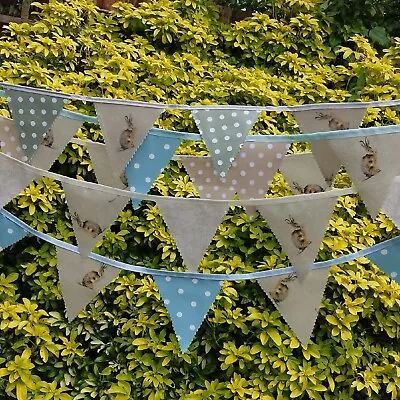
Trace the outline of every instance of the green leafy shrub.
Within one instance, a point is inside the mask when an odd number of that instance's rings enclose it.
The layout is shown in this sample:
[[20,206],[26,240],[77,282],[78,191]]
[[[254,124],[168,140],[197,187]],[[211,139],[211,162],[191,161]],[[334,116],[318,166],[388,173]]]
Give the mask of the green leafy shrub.
[[[55,248],[31,236],[0,253],[0,397],[26,399],[232,399],[398,399],[400,391],[399,287],[364,258],[333,268],[310,345],[303,347],[255,282],[226,282],[186,355],[181,353],[168,316],[152,277],[124,272],[69,325],[66,320],[57,277]],[[89,0],[72,0],[37,6],[42,13],[34,24],[9,24],[0,43],[0,72],[1,80],[81,94],[161,102],[275,105],[328,101],[397,99],[400,80],[398,58],[400,47],[398,39],[380,56],[365,36],[352,36],[348,46],[330,51],[329,18],[306,6],[283,22],[274,15],[259,14],[230,26],[218,22],[216,9],[212,1],[168,0],[142,4],[138,9],[121,2],[111,14],[101,14]],[[203,272],[249,272],[288,265],[288,259],[261,217],[250,220],[240,207],[231,207],[200,266]],[[146,201],[137,211],[127,207],[99,244],[97,252],[125,262],[157,268],[183,270],[181,258],[156,206]],[[372,222],[358,196],[347,196],[339,199],[317,259],[324,260],[353,252],[396,235],[398,231],[383,214]],[[75,242],[61,184],[46,178],[32,184],[6,207],[36,229],[68,242]],[[179,162],[173,160],[152,187],[152,193],[192,198],[198,195]],[[70,143],[52,169],[73,178],[95,180],[86,148]],[[253,134],[282,134],[299,132],[291,114],[262,113]],[[160,128],[197,131],[188,112],[167,111],[158,122]],[[393,108],[369,109],[362,125],[400,124],[399,113]],[[102,141],[99,127],[85,123],[77,137]],[[289,195],[288,187],[280,174],[275,177],[269,196]],[[183,154],[207,154],[204,145],[185,141],[178,150]],[[94,115],[93,104],[78,102],[66,105],[71,110]],[[350,182],[343,172],[336,179],[337,187],[346,187]],[[6,99],[0,99],[1,113],[8,116]],[[304,151],[304,143],[293,144],[293,152]]]

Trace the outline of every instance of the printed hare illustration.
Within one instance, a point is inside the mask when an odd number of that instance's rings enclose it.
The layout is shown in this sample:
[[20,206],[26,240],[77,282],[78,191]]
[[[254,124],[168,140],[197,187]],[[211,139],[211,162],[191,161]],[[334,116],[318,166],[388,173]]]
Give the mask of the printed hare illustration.
[[127,124],[128,127],[122,133],[120,137],[120,150],[122,151],[133,148],[135,146],[134,142],[134,138],[135,130],[133,125],[133,121],[131,116],[125,116],[125,120]]
[[335,130],[344,130],[349,129],[349,122],[340,120],[340,119],[330,114],[318,113],[315,119],[322,120],[328,120],[328,124],[330,129]]
[[333,182],[333,176],[330,177],[325,179],[326,184],[325,188],[317,184],[308,184],[303,187],[296,182],[293,182],[292,186],[298,193],[303,194],[307,194],[318,193],[323,192],[331,186]]
[[362,158],[361,164],[361,168],[363,173],[366,177],[367,180],[382,171],[378,168],[377,157],[377,152],[371,147],[367,138],[363,139],[365,140],[360,140],[360,143],[363,148],[367,151],[366,153]]
[[94,270],[90,271],[85,275],[80,283],[83,286],[90,289],[93,289],[95,284],[103,277],[105,269],[106,269],[107,265],[103,263],[102,263],[98,272]]
[[82,221],[77,213],[74,213],[72,217],[78,224],[78,225],[88,233],[94,238],[95,238],[102,233],[102,230],[100,226],[95,222],[89,220],[83,221]]
[[280,280],[273,289],[270,293],[271,296],[276,303],[280,303],[286,299],[289,293],[289,289],[288,282],[295,280],[297,277],[295,273],[290,273],[287,277]]
[[42,144],[47,147],[52,148],[54,141],[54,136],[51,129],[49,129],[49,130],[43,137]]
[[301,254],[311,243],[312,242],[307,239],[306,234],[303,229],[293,218],[294,217],[288,216],[290,217],[285,219],[286,222],[293,227],[293,230],[291,235],[292,241],[295,246],[295,247],[299,249],[299,254]]

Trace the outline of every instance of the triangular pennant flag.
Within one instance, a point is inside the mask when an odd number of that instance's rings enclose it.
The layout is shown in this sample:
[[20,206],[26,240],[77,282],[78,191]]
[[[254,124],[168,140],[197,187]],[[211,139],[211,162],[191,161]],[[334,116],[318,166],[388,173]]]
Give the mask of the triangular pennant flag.
[[117,219],[118,215],[130,199],[125,197],[69,184],[63,183],[66,200],[70,212],[74,230],[80,251],[81,255],[86,256],[92,250],[95,245],[104,235],[109,226]]
[[299,111],[293,112],[293,115],[299,125],[300,129],[303,133],[309,133],[330,131],[351,129],[358,128],[365,114],[366,109],[360,108],[352,108],[332,109],[326,108],[328,109],[319,109]]
[[397,227],[400,228],[400,178],[398,175],[394,180],[388,191],[387,196],[382,206],[382,209],[386,215],[390,218]]
[[18,133],[15,128],[14,121],[10,119],[0,116],[0,143],[1,151],[7,155],[22,161],[27,161],[27,158],[22,151],[20,140]]
[[111,168],[118,174],[122,174],[130,160],[140,146],[157,119],[164,110],[161,108],[128,106],[103,103],[95,103],[96,111],[103,134],[105,143],[111,163]]
[[207,202],[196,199],[187,199],[163,198],[161,196],[157,203],[165,222],[169,228],[185,264],[190,271],[196,271],[212,239],[228,208],[228,204],[217,202]]
[[45,134],[37,150],[31,159],[30,164],[38,168],[49,170],[54,162],[63,151],[66,146],[82,124],[82,121],[62,116],[59,116],[54,122],[52,126]]
[[[358,128],[365,114],[366,109],[358,108],[347,108],[343,109],[325,109],[298,111],[292,113],[298,123],[300,128],[303,133],[323,132],[327,131],[351,129]],[[313,154],[318,164],[325,179],[333,181],[341,165],[340,161],[327,142],[323,140],[315,140],[310,142],[310,146]]]
[[258,118],[259,112],[255,111],[232,110],[214,109],[207,109],[205,110],[194,110],[192,111],[196,124],[213,160],[214,167],[220,176],[224,177],[246,139],[246,137]]
[[64,106],[64,102],[62,98],[44,94],[37,94],[30,92],[13,89],[6,89],[6,94],[9,100],[8,104],[14,121],[19,134],[24,154],[30,159],[42,142],[45,134],[51,127],[54,121]]
[[27,235],[27,232],[17,224],[10,220],[2,214],[0,214],[0,251],[4,250],[4,249],[20,240]]
[[400,174],[400,166],[398,152],[400,145],[400,133],[388,135],[376,135],[368,137],[333,140],[328,141],[330,146],[335,152],[348,172],[350,177],[368,210],[371,216],[375,218],[381,208],[395,177]]
[[60,285],[65,305],[68,320],[71,321],[91,302],[93,298],[119,274],[119,269],[97,261],[86,258],[82,258],[79,254],[57,247],[57,266],[59,277]]
[[304,280],[300,281],[294,273],[277,276],[273,276],[257,280],[263,290],[273,302],[280,313],[302,343],[306,345],[309,341],[313,330],[329,275],[329,268],[321,268],[311,270]]
[[127,188],[128,184],[127,178],[125,172],[117,173],[111,168],[111,164],[107,150],[105,145],[101,143],[91,142],[88,141],[86,145],[91,159],[94,172],[96,176],[97,180],[100,184],[117,188],[123,189]]
[[400,262],[399,264],[400,256],[400,236],[390,240],[385,246],[385,247],[375,251],[367,256],[367,257],[383,271],[398,283],[400,284]]
[[[150,189],[153,183],[168,164],[179,145],[182,139],[176,137],[152,135],[149,134],[130,161],[125,171],[130,190],[134,192],[147,193]],[[137,199],[132,199],[132,204],[134,208],[138,206],[141,200]]]
[[[180,158],[186,170],[190,176],[198,191],[201,198],[222,199],[232,199],[236,191],[241,200],[264,197],[265,194],[289,146],[287,143],[276,143],[246,142],[233,163],[231,167],[226,174],[225,178],[219,178],[212,165],[210,157],[193,157],[189,156]],[[253,210],[249,207],[245,207],[248,213],[252,214]]]
[[309,272],[319,249],[330,219],[332,213],[336,203],[336,196],[321,198],[319,194],[310,194],[302,196],[296,196],[296,200],[268,205],[258,206],[258,209],[265,219],[292,263],[300,280],[304,280],[305,277]]
[[341,166],[341,162],[335,153],[328,144],[326,140],[315,140],[310,142],[311,151],[318,165],[320,170],[328,184],[333,184],[336,176]]
[[2,208],[11,200],[16,196],[32,181],[40,177],[35,172],[24,166],[14,161],[3,154],[0,153],[0,170],[2,173],[2,177],[0,181],[0,208]]
[[287,155],[284,159],[279,169],[292,189],[295,194],[307,194],[321,192],[332,189],[330,187],[330,182],[326,182],[312,153],[299,153],[297,154]]
[[174,277],[168,276],[160,276],[154,275],[153,277],[157,285],[166,307],[169,313],[175,333],[178,339],[182,353],[186,352],[196,333],[202,323],[220,290],[220,282],[213,280]]

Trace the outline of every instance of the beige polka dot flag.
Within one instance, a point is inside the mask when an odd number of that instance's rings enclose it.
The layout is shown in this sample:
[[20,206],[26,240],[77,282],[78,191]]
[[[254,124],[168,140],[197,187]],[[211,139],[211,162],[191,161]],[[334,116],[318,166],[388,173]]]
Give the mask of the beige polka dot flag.
[[[180,158],[186,170],[191,178],[197,189],[201,198],[216,199],[232,199],[236,192],[241,200],[264,197],[290,145],[289,143],[276,143],[246,142],[243,146],[235,160],[232,162],[232,166],[227,172],[224,178],[219,177],[217,171],[215,171],[210,157],[196,157],[188,156]],[[245,207],[250,214],[254,212],[253,207]]]

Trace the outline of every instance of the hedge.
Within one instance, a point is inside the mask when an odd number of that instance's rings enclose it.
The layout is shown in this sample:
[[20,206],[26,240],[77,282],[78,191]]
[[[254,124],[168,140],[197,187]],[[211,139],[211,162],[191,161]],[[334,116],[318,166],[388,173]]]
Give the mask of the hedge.
[[[226,282],[186,355],[181,353],[166,310],[152,277],[123,272],[72,323],[67,323],[57,277],[55,247],[30,236],[0,253],[0,397],[24,399],[151,399],[336,399],[397,399],[400,395],[400,305],[399,286],[365,258],[333,267],[310,345],[303,346],[255,282]],[[111,14],[100,12],[90,0],[73,0],[34,5],[40,14],[34,23],[11,24],[4,29],[0,49],[0,80],[72,93],[159,102],[276,105],[357,100],[383,100],[399,98],[400,76],[399,70],[400,38],[392,38],[389,47],[378,52],[367,38],[355,33],[341,48],[331,44],[331,20],[313,0],[281,1],[275,16],[258,13],[231,26],[218,21],[217,7],[209,0],[159,0],[136,7],[120,2]],[[287,266],[289,261],[261,216],[250,220],[241,207],[231,207],[201,264],[202,272],[240,273]],[[145,201],[137,211],[128,206],[95,249],[99,253],[128,263],[173,270],[183,270],[182,260],[155,204]],[[317,259],[324,260],[348,254],[399,234],[390,220],[381,213],[373,222],[357,195],[340,197]],[[5,208],[38,230],[75,244],[70,216],[60,184],[48,178],[32,183]],[[51,170],[78,179],[96,181],[86,147],[70,143]],[[150,193],[181,197],[196,197],[197,193],[179,161],[172,161],[155,183]],[[260,134],[300,133],[291,114],[262,113],[253,131]],[[196,132],[195,124],[187,111],[166,111],[157,123],[162,128]],[[400,124],[400,115],[396,108],[369,109],[362,126]],[[100,127],[85,123],[76,136],[102,142]],[[281,175],[277,174],[268,196],[290,195],[289,188]],[[180,154],[207,154],[203,143],[186,141],[179,148]],[[94,107],[91,103],[75,102],[66,108],[94,116]],[[336,178],[336,187],[346,187],[351,183],[344,170]],[[9,116],[5,97],[0,99],[1,115]],[[290,151],[305,151],[308,145],[297,142]]]

